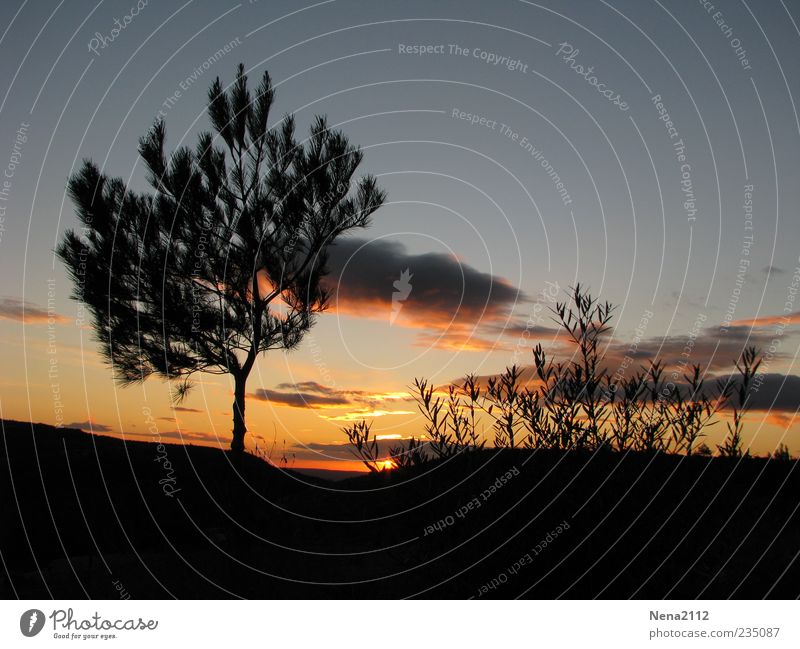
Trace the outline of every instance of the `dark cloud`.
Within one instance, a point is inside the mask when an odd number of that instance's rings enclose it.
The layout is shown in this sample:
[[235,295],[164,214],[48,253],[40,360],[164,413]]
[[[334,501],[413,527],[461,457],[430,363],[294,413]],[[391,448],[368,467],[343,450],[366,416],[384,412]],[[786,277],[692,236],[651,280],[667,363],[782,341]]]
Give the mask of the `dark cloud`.
[[332,294],[331,304],[339,313],[384,320],[389,324],[416,329],[446,331],[449,337],[467,341],[486,325],[496,325],[505,321],[516,302],[529,301],[523,292],[505,279],[478,270],[455,257],[440,253],[409,253],[401,243],[385,240],[367,241],[360,239],[345,239],[332,246],[328,265],[330,273],[324,281]]
[[[800,376],[790,374],[770,373],[761,373],[756,375],[749,393],[747,404],[747,411],[767,413],[771,423],[787,426],[794,420],[794,415],[800,411]],[[705,377],[704,393],[715,399],[721,394],[720,389],[729,389],[729,396],[722,409],[730,411],[734,406],[739,406],[737,389],[741,384],[741,376],[737,374],[721,374],[707,373]],[[672,382],[686,399],[692,399],[692,390],[681,373],[676,377],[670,372],[666,372],[663,377],[664,381]],[[541,384],[533,367],[527,366],[521,369],[520,384],[535,388]],[[488,380],[500,376],[496,374],[476,377],[477,383],[485,389]],[[463,383],[463,379],[455,379],[452,384],[460,387]],[[436,388],[441,392],[446,391],[447,385]],[[628,370],[626,377],[630,377],[634,370]],[[609,373],[613,375],[613,370],[606,368]]]
[[[775,373],[764,373],[757,375],[751,387],[746,405],[748,410],[771,413],[795,413],[800,407],[800,376]],[[725,402],[724,409],[730,410],[738,404],[737,388],[741,385],[741,376],[734,374],[717,375],[709,374],[706,378],[706,394],[715,397],[720,394],[719,389],[724,386],[731,390],[729,398]],[[686,398],[691,398],[692,391],[689,385],[682,380],[674,383]]]
[[347,409],[348,412],[331,415],[319,415],[324,418],[335,421],[351,421],[359,419],[392,415],[407,415],[409,411],[387,409],[387,405],[405,401],[413,401],[413,397],[406,392],[386,393],[331,388],[313,381],[295,383],[281,383],[274,389],[258,389],[250,397],[277,405],[318,410],[326,408]]
[[[751,410],[788,412],[795,413],[800,407],[800,376],[775,373],[765,373],[756,376],[748,401],[748,406]],[[737,375],[721,377],[723,381],[730,381],[735,385],[739,385],[740,379]]]
[[771,265],[763,267],[762,272],[768,275],[772,275],[785,274],[786,270],[782,268]]
[[531,339],[542,338],[547,338],[564,337],[565,335],[563,328],[538,325],[529,326],[522,322],[511,323],[507,326],[498,326],[487,328],[502,334],[512,336],[520,336],[525,335]]
[[[358,457],[353,452],[353,447],[348,443],[311,443],[303,444],[298,442],[289,448],[298,457],[304,459],[314,459],[318,460],[323,459],[352,460]],[[387,449],[382,449],[385,453]]]
[[176,406],[172,409],[177,412],[194,413],[202,413],[203,411],[199,409],[192,408],[180,406]]
[[[612,376],[621,368],[625,368],[624,376],[630,376],[639,369],[646,368],[650,362],[659,359],[663,362],[666,372],[674,383],[689,394],[682,377],[689,371],[688,365],[698,364],[705,373],[709,389],[719,380],[737,385],[740,379],[732,370],[746,347],[754,346],[764,355],[777,337],[786,338],[795,334],[790,326],[800,323],[800,312],[769,316],[734,321],[726,328],[710,326],[694,330],[694,336],[687,335],[647,338],[637,341],[608,340],[608,344],[600,346],[601,368]],[[775,373],[764,373],[759,375],[749,401],[750,410],[766,411],[771,414],[794,413],[800,405],[800,377]],[[547,355],[558,363],[577,359],[575,345],[564,341],[563,335],[544,327],[540,332],[555,340]],[[522,359],[521,383],[537,384],[538,380],[532,367]],[[770,363],[790,358],[790,354],[779,349],[770,352]],[[484,386],[489,375],[476,378]],[[461,379],[452,382],[460,386]]]
[[74,422],[64,425],[65,428],[73,428],[83,430],[87,432],[113,432],[113,427],[87,420],[83,422]]
[[405,401],[412,400],[411,396],[404,392],[398,393],[380,393],[357,390],[339,389],[323,385],[314,381],[306,381],[295,383],[280,383],[273,389],[259,389],[250,396],[259,400],[268,401],[277,404],[302,408],[312,408],[361,405],[372,407],[390,401]]
[[268,401],[274,404],[300,408],[309,408],[313,409],[325,406],[343,406],[350,405],[351,401],[347,397],[336,394],[329,396],[308,392],[298,392],[263,389],[258,389],[252,396],[259,400]]
[[305,381],[295,383],[287,382],[279,384],[274,388],[277,390],[294,390],[306,392],[311,392],[325,395],[337,392],[341,392],[329,386],[324,385],[314,381]]
[[146,438],[150,440],[159,440],[164,441],[169,440],[173,440],[185,442],[193,442],[220,443],[225,444],[229,441],[229,437],[221,437],[212,433],[193,431],[166,431],[158,433],[136,433],[135,436]]
[[[605,363],[612,370],[622,364],[626,355],[644,364],[656,358],[661,359],[666,365],[671,366],[683,361],[716,371],[732,368],[746,347],[753,346],[763,351],[768,348],[775,337],[775,329],[767,325],[777,324],[777,317],[768,316],[755,320],[734,322],[724,330],[719,327],[706,327],[697,331],[695,336],[685,335],[648,338],[635,343],[619,341],[612,342],[605,352]],[[787,356],[779,351],[773,355],[773,360],[778,360]]]
[[4,297],[0,299],[0,319],[22,322],[26,324],[39,324],[48,322],[49,318],[53,318],[54,322],[67,322],[67,318],[57,313],[50,313],[46,310],[33,303],[12,297]]

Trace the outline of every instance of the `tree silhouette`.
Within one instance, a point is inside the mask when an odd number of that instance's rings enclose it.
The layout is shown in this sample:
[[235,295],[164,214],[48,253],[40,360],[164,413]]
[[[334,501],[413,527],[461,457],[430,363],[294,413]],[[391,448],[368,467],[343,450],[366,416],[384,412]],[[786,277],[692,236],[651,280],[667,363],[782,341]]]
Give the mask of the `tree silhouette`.
[[225,90],[217,77],[208,94],[208,114],[215,134],[201,133],[195,151],[183,146],[165,156],[165,124],[158,120],[138,144],[152,192],[139,194],[128,189],[121,179],[106,177],[90,160],[67,182],[82,228],[66,232],[56,251],[76,284],[71,297],[87,305],[103,355],[123,385],[141,381],[152,375],[178,380],[176,400],[186,396],[195,373],[232,374],[234,386],[232,451],[244,450],[246,382],[259,354],[271,349],[297,347],[317,313],[325,310],[328,295],[319,282],[326,273],[327,249],[341,233],[368,225],[371,215],[386,199],[373,176],[352,178],[364,155],[340,131],[329,129],[325,117],[315,117],[307,141],[296,141],[294,116],[288,115],[270,129],[267,124],[275,95],[267,72],[251,98],[243,65],[239,64],[235,82]]

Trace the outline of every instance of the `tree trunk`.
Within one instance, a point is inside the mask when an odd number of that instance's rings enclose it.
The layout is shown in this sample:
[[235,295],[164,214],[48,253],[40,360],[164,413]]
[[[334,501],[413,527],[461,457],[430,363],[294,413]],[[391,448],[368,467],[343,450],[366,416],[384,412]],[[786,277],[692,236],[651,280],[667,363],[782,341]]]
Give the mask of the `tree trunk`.
[[243,453],[244,449],[244,440],[246,431],[245,420],[245,397],[246,377],[242,374],[234,374],[235,382],[233,409],[233,438],[231,444],[231,451],[238,453]]

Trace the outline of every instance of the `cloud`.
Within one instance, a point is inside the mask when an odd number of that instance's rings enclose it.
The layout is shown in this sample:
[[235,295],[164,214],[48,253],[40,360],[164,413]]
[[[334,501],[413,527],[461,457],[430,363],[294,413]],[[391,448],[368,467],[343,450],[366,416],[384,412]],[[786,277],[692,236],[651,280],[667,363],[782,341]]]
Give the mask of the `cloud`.
[[787,429],[792,426],[797,424],[798,420],[794,413],[773,412],[769,412],[766,416],[767,423],[782,428]]
[[8,320],[22,322],[25,324],[38,324],[47,323],[51,317],[54,322],[64,323],[69,320],[64,316],[44,309],[33,303],[13,297],[4,297],[0,299],[0,320]]
[[529,301],[526,295],[506,279],[479,270],[453,256],[440,253],[409,253],[402,243],[383,239],[379,240],[345,239],[330,247],[329,272],[323,283],[331,292],[331,304],[337,313],[380,320],[389,325],[424,331],[418,342],[427,345],[437,345],[448,349],[469,348],[473,338],[475,349],[486,349],[493,342],[480,336],[492,326],[494,335],[509,319],[509,315],[517,303]]
[[755,318],[738,320],[731,323],[732,326],[759,328],[768,327],[775,327],[779,325],[783,327],[793,325],[800,324],[800,311],[788,314],[762,316]]
[[[767,413],[767,418],[772,423],[783,422],[786,426],[790,421],[792,415],[800,409],[800,376],[774,373],[757,374],[750,390],[747,402],[747,410],[751,412],[758,412]],[[712,394],[716,394],[717,382],[735,388],[723,409],[730,410],[739,404],[735,389],[741,384],[741,377],[737,374],[718,375],[708,375],[706,383]],[[677,385],[688,395],[690,391],[688,385],[681,383]]]
[[74,422],[63,425],[66,428],[70,428],[79,429],[88,432],[113,432],[113,427],[88,420],[83,422]]
[[429,348],[433,347],[437,349],[457,352],[464,351],[509,351],[511,346],[498,339],[489,339],[478,335],[477,330],[456,326],[447,331],[431,332],[421,332],[413,343],[415,347]]
[[357,410],[334,416],[320,415],[323,419],[331,421],[344,421],[346,422],[359,421],[363,419],[372,419],[385,416],[408,415],[412,415],[417,414],[413,411],[397,410],[369,409],[365,409]]
[[782,268],[771,265],[768,265],[761,269],[763,273],[768,275],[772,275],[785,274],[786,270]]
[[334,394],[349,395],[355,402],[370,403],[375,403],[387,401],[396,401],[411,400],[412,398],[408,392],[373,392],[361,390],[338,390],[332,387],[321,384],[315,381],[305,381],[296,383],[281,383],[275,387],[279,390],[299,390],[311,392],[319,394]]
[[190,442],[221,443],[225,444],[229,439],[229,435],[226,439],[225,433],[221,436],[211,433],[196,431],[180,431],[175,430],[156,433],[136,433],[128,434],[148,439],[165,440],[175,440],[181,442]]
[[175,406],[174,405],[173,410],[177,412],[194,413],[202,413],[203,411],[199,409],[192,408],[180,406]]
[[[766,373],[757,375],[749,396],[748,404],[749,410],[754,410],[770,412],[776,411],[786,413],[793,413],[800,408],[800,376],[774,373]],[[723,381],[731,381],[736,384],[740,383],[738,376],[721,377]]]
[[[672,336],[647,338],[635,343],[620,341],[613,341],[605,352],[605,363],[612,372],[623,363],[625,357],[628,356],[643,364],[658,357],[668,366],[673,366],[682,361],[716,371],[732,368],[746,347],[753,346],[762,351],[768,348],[775,337],[775,328],[768,328],[773,323],[777,326],[781,316],[766,316],[755,320],[733,322],[724,330],[716,326],[702,328],[692,336],[688,334]],[[784,358],[787,354],[776,351],[772,357],[772,362]],[[749,324],[757,321],[756,327]],[[797,315],[793,314],[790,318],[794,319]],[[782,335],[789,335],[788,331]]]
[[285,392],[277,390],[263,389],[258,389],[253,395],[254,398],[261,400],[270,402],[277,405],[282,405],[299,408],[309,408],[313,409],[325,406],[342,406],[351,404],[350,400],[342,396],[326,396],[318,394],[298,392]]
[[[299,408],[315,409],[328,408],[352,408],[358,406],[354,415],[359,414],[356,418],[380,416],[388,414],[407,414],[402,411],[388,411],[377,408],[389,402],[408,401],[413,399],[407,392],[373,392],[358,390],[339,389],[323,385],[313,380],[295,383],[280,383],[273,389],[257,389],[250,397],[277,405]],[[344,414],[325,418],[337,420],[348,420]]]

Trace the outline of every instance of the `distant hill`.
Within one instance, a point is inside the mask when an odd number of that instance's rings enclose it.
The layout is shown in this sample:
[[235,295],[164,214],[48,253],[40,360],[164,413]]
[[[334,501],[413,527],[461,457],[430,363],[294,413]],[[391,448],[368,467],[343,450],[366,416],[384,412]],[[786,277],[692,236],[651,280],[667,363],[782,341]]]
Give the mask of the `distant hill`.
[[326,480],[333,481],[339,481],[351,478],[356,478],[364,476],[364,472],[354,471],[333,470],[310,468],[294,468],[293,466],[292,470],[297,473],[312,476]]
[[325,473],[282,471],[251,455],[235,460],[229,453],[208,447],[134,442],[39,424],[3,421],[0,442],[0,549],[6,572],[0,580],[3,597],[117,598],[119,583],[131,597],[387,598],[410,597],[654,598],[795,597],[800,593],[800,519],[800,477],[796,461],[732,460],[666,455],[488,450],[412,471],[359,475],[336,481],[324,479]]

